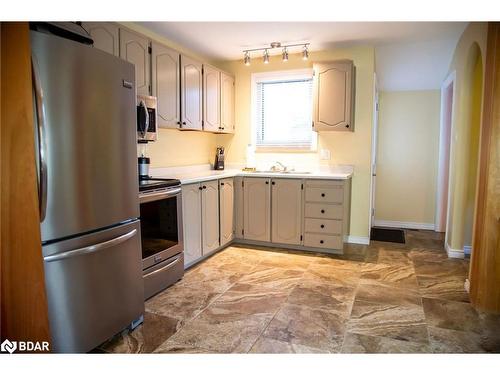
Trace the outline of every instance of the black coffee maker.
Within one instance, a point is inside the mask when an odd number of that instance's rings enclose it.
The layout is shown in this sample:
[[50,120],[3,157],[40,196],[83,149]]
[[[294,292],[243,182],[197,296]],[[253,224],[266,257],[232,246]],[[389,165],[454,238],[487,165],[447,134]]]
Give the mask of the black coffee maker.
[[215,157],[214,168],[216,170],[224,170],[224,147],[220,146],[218,147],[217,148]]

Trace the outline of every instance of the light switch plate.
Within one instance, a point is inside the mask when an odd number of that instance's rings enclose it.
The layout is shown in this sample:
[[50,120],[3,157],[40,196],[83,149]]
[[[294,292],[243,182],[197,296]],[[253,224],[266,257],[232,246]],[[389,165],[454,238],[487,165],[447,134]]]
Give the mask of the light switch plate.
[[321,149],[320,152],[320,159],[323,160],[330,160],[331,158],[331,154],[330,150],[326,149]]

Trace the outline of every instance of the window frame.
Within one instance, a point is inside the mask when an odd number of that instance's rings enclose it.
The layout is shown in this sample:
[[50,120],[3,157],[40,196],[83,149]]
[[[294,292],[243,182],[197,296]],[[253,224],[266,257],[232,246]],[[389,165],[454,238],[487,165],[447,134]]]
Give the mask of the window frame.
[[[316,153],[318,146],[318,139],[317,132],[313,131],[311,126],[312,138],[310,147],[295,147],[288,144],[283,144],[283,146],[273,146],[257,145],[257,127],[260,126],[259,119],[257,115],[258,98],[258,83],[263,82],[277,82],[289,80],[313,79],[313,68],[308,68],[306,69],[299,69],[279,71],[273,71],[258,73],[253,73],[251,76],[251,140],[253,145],[255,145],[255,153]],[[311,115],[313,109],[311,106]]]

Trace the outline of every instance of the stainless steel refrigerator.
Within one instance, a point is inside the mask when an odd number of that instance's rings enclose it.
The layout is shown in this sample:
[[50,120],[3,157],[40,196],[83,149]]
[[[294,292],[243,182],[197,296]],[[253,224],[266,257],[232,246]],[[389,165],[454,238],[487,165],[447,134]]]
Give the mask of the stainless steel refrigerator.
[[136,146],[134,65],[74,40],[31,30],[33,73],[33,97],[35,105],[36,139],[38,158],[41,232],[52,347],[54,352],[86,352],[113,336],[143,314],[144,307],[140,235]]

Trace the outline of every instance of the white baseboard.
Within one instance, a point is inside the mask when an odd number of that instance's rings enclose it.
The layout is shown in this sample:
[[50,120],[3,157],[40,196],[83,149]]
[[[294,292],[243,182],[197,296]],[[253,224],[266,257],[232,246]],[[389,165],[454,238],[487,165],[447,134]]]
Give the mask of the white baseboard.
[[467,245],[465,245],[463,250],[465,255],[470,255],[472,250],[472,247]]
[[434,230],[435,228],[435,224],[433,223],[427,223],[407,222],[395,221],[379,220],[375,220],[373,224],[373,226],[387,227],[396,228],[413,229],[430,230]]
[[449,246],[446,242],[445,244],[445,248],[449,258],[456,258],[463,259],[464,257],[464,250],[458,249],[454,249],[450,247]]
[[354,244],[359,244],[368,245],[370,241],[369,242],[369,237],[351,236],[347,236],[346,242]]

